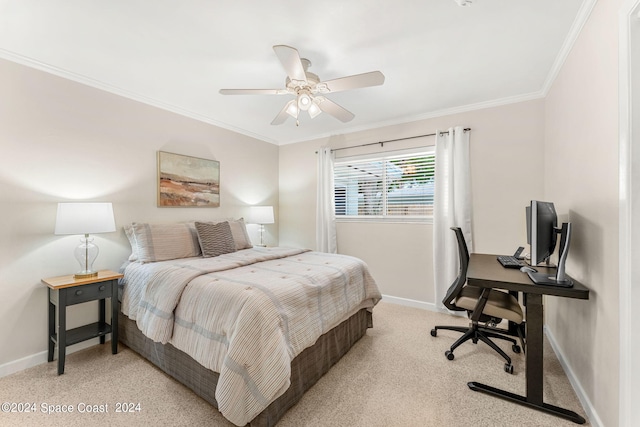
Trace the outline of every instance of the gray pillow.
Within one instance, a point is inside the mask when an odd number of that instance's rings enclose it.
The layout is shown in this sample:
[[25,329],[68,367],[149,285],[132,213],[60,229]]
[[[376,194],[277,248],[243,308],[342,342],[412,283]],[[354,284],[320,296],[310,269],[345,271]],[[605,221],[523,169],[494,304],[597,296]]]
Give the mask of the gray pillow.
[[218,223],[200,222],[195,222],[198,238],[202,252],[203,257],[214,257],[222,254],[236,252],[236,247],[229,223],[226,221]]

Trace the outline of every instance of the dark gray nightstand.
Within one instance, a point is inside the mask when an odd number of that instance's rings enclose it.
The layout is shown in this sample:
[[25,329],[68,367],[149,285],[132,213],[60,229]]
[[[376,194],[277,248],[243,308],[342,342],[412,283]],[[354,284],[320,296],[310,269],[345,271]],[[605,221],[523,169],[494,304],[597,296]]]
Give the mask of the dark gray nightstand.
[[[100,343],[105,344],[105,334],[111,333],[112,354],[117,354],[118,328],[118,279],[124,275],[107,270],[98,271],[98,276],[76,280],[73,275],[42,279],[42,283],[48,286],[49,303],[48,318],[49,339],[48,350],[48,362],[53,361],[55,344],[58,346],[58,375],[63,374],[66,352],[66,347],[96,337],[100,337]],[[99,300],[99,321],[70,330],[66,330],[66,307],[76,304]],[[105,298],[111,298],[112,315],[110,324],[106,323],[105,316]]]

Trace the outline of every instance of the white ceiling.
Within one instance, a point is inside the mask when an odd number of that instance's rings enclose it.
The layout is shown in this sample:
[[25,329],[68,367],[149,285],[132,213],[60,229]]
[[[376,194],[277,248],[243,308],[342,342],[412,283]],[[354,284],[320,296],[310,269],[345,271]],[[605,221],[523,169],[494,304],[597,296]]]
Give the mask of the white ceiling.
[[[583,18],[588,0],[473,0],[473,5],[461,7],[453,0],[319,0],[312,2],[285,0],[47,0],[0,0],[0,57],[15,61],[279,145],[436,116],[441,114],[544,96]],[[377,70],[386,75],[385,85],[331,94],[326,96],[356,115],[351,122],[343,123],[325,113],[313,119],[301,114],[299,127],[291,117],[282,125],[272,127],[271,122],[291,96],[223,96],[217,92],[222,88],[284,88],[286,75],[271,46],[279,44],[291,45],[313,64],[309,70],[325,80]]]

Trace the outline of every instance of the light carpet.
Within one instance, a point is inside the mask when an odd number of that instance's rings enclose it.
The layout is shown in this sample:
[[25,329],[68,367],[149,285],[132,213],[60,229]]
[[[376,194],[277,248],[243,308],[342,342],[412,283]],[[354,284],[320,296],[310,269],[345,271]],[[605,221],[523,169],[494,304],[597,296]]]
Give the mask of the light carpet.
[[[520,394],[525,392],[524,354],[514,354],[509,343],[498,343],[513,359],[514,375],[504,372],[502,359],[484,344],[465,343],[455,351],[455,359],[449,362],[443,354],[460,334],[440,330],[435,338],[428,333],[434,325],[467,325],[465,318],[382,302],[374,310],[374,327],[280,420],[279,427],[320,426],[551,426],[576,426],[574,423],[486,395],[471,391],[467,386],[468,381],[477,381]],[[13,409],[35,409],[30,413],[0,412],[0,426],[233,426],[213,407],[121,344],[117,355],[112,355],[108,343],[67,355],[64,375],[57,376],[57,362],[40,365],[0,379],[0,402],[16,403]],[[545,382],[545,401],[586,415],[548,342],[545,342],[544,360]],[[46,413],[52,407],[53,411],[71,407],[74,413]],[[93,409],[104,412],[86,412]]]

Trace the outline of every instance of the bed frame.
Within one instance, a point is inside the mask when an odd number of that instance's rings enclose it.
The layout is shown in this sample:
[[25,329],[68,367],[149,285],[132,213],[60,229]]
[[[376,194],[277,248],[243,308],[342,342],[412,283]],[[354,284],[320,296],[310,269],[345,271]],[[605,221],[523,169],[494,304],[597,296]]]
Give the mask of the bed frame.
[[[253,427],[267,427],[275,425],[288,409],[295,405],[306,391],[314,385],[366,332],[367,328],[372,327],[372,314],[367,309],[363,309],[317,339],[314,345],[306,349],[291,361],[291,385],[283,395],[279,397],[248,424]],[[134,321],[119,312],[119,341],[151,362],[163,371],[192,390],[199,396],[218,408],[215,398],[215,390],[219,374],[202,366],[188,355],[170,344],[165,345],[154,342],[142,334]]]

